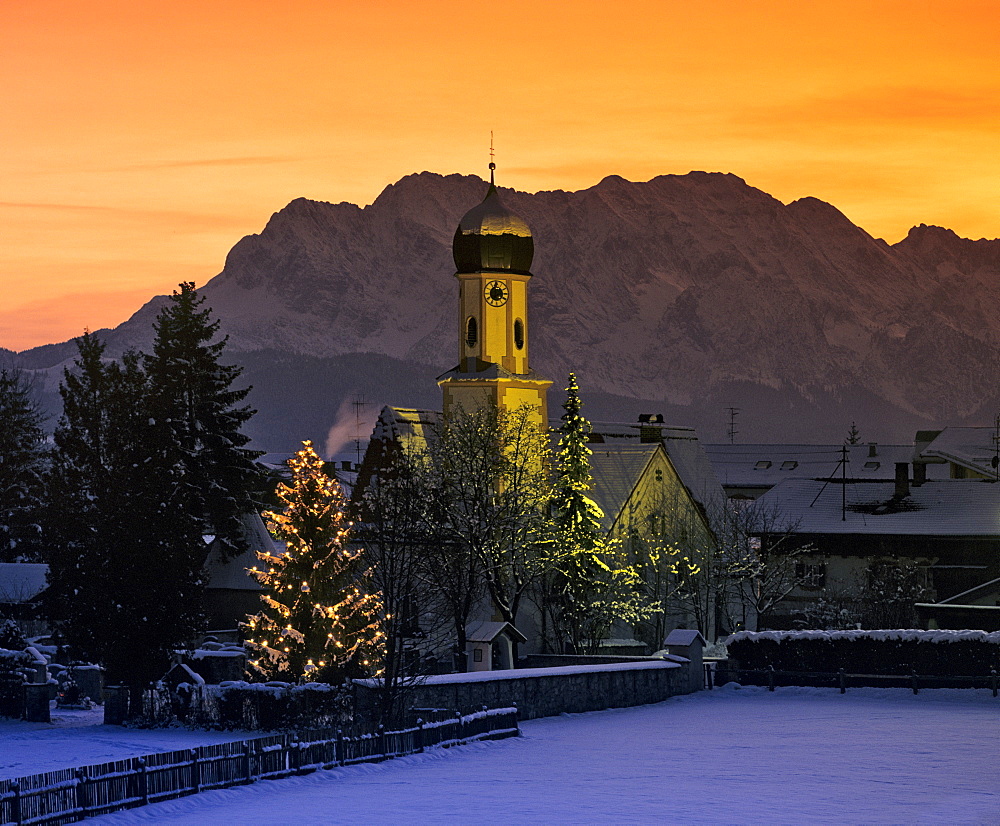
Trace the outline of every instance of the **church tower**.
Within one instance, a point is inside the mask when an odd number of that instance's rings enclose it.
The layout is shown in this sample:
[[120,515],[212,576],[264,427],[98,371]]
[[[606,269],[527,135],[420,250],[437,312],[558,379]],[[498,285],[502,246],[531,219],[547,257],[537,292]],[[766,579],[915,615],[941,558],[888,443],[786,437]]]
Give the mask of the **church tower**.
[[443,411],[445,416],[458,407],[470,411],[489,402],[508,412],[526,404],[537,412],[537,422],[542,429],[548,426],[546,393],[552,382],[535,375],[529,367],[528,285],[532,276],[533,240],[526,222],[503,205],[493,179],[495,164],[490,162],[491,180],[484,201],[463,216],[454,236],[453,253],[459,285],[459,365],[438,379],[443,395]]

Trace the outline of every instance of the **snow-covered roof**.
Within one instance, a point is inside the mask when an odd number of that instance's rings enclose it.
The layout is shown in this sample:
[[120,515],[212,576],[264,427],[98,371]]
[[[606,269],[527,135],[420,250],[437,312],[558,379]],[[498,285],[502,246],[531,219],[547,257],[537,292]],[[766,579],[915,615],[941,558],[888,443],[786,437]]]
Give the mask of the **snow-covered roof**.
[[28,602],[38,596],[47,586],[47,579],[48,565],[39,563],[0,563],[0,603],[14,604]]
[[217,545],[212,546],[206,564],[208,579],[207,587],[211,589],[260,591],[262,586],[248,573],[248,569],[258,564],[257,550],[270,552],[276,549],[283,549],[283,544],[275,541],[268,532],[260,516],[255,513],[243,515],[240,519],[243,526],[244,537],[248,546],[244,552],[228,561],[224,561]]
[[846,487],[847,510],[842,509],[842,484],[809,479],[790,479],[774,487],[758,500],[762,513],[774,514],[791,534],[863,534],[982,537],[1000,537],[1000,485],[989,480],[964,480],[932,481],[919,486],[911,486],[909,495],[899,502],[894,500],[895,486],[890,483],[849,483]]
[[997,447],[994,441],[995,429],[986,427],[947,427],[936,436],[922,452],[922,457],[943,459],[987,476],[994,476],[997,472],[992,466],[992,460],[997,454]]
[[385,406],[382,410],[376,422],[371,439],[413,446],[416,449],[422,449],[432,438],[442,416],[436,411]]
[[654,449],[660,442],[639,442],[640,432],[645,428],[656,428],[668,457],[682,482],[696,502],[706,509],[725,498],[718,477],[693,427],[650,424],[594,422],[592,431],[603,441],[589,444],[595,455],[609,446],[628,445]]
[[606,530],[611,528],[634,489],[640,477],[654,455],[660,448],[660,444],[592,444],[590,462],[594,485],[592,496],[604,513],[602,525]]
[[[791,478],[820,478],[843,473],[838,466],[842,455],[842,445],[723,444],[704,445],[704,450],[710,460],[721,483],[726,487],[769,488]],[[848,462],[846,474],[848,478],[871,480],[893,480],[896,463],[912,463],[915,451],[914,445],[848,445]],[[945,463],[932,463],[927,465],[927,479],[946,479],[950,473]]]
[[468,642],[474,642],[491,643],[504,632],[512,639],[522,643],[527,642],[527,638],[514,626],[510,622],[488,621],[469,623],[466,630],[466,638]]
[[688,646],[700,639],[703,647],[708,643],[697,629],[673,629],[667,636],[663,642],[664,646]]

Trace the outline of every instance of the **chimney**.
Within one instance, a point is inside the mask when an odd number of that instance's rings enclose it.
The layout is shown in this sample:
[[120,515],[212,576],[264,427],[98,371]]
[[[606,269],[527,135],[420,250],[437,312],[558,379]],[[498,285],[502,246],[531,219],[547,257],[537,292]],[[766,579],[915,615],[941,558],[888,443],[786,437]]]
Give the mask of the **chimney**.
[[927,472],[927,466],[925,462],[921,462],[915,461],[913,465],[913,486],[916,487],[924,484],[927,480],[926,474]]
[[877,449],[877,443],[871,441],[868,445],[868,458],[874,458],[878,456]]
[[899,462],[895,464],[895,493],[894,498],[898,500],[909,496],[909,464],[904,462]]
[[653,443],[662,442],[662,426],[664,419],[662,414],[640,414],[639,419],[640,443]]

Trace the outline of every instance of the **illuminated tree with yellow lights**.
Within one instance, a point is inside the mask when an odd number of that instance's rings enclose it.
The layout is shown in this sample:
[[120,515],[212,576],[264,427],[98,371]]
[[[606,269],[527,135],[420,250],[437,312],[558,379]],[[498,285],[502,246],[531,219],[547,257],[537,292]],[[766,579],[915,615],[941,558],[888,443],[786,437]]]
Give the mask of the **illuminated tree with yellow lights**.
[[384,642],[381,598],[370,591],[371,571],[364,563],[362,550],[348,547],[351,524],[345,516],[346,499],[338,483],[323,471],[323,462],[308,440],[288,463],[292,473],[291,485],[281,484],[276,492],[284,511],[264,513],[273,536],[287,544],[283,551],[257,553],[263,565],[251,571],[264,588],[262,610],[247,620],[252,673],[269,680],[338,682],[379,673]]
[[558,642],[568,642],[574,652],[596,654],[602,640],[608,637],[616,622],[634,624],[647,618],[656,608],[639,592],[640,576],[619,541],[607,538],[601,523],[604,513],[590,495],[593,484],[589,459],[591,452],[587,443],[592,424],[581,413],[582,404],[575,375],[571,373],[559,434],[560,438],[556,457],[557,475],[552,503],[552,536],[550,553],[556,565],[545,581],[547,615],[551,616]]

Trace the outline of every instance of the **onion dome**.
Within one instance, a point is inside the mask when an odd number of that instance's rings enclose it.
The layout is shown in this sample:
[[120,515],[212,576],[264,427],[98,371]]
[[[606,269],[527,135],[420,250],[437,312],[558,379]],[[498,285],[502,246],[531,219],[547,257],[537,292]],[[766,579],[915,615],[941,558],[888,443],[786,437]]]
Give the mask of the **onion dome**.
[[486,271],[497,272],[507,272],[530,275],[530,268],[533,256],[533,240],[528,226],[524,219],[507,209],[502,203],[493,179],[495,165],[490,163],[491,181],[484,200],[461,219],[453,240],[453,256],[458,273],[470,273]]

